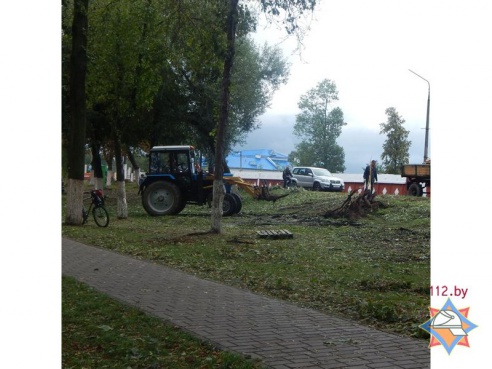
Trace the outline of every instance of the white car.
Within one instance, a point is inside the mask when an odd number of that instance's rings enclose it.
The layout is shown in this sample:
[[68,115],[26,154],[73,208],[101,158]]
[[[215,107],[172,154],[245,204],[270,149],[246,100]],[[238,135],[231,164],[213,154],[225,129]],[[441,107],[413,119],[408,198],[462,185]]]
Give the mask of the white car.
[[302,187],[319,191],[325,190],[326,191],[340,191],[340,192],[344,190],[344,183],[342,179],[333,176],[327,169],[315,167],[294,167],[292,171],[293,176],[292,180],[296,186]]

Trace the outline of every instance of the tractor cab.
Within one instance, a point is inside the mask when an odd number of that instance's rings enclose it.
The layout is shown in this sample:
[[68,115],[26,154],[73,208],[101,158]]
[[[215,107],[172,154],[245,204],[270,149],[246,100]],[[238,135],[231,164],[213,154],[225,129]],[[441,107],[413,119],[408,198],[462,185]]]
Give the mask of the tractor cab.
[[186,176],[190,176],[195,173],[194,152],[194,146],[182,146],[156,146],[151,149],[149,156],[149,174],[154,175],[167,175],[181,177]]
[[139,192],[143,193],[146,188],[156,182],[166,181],[175,184],[179,189],[182,197],[186,198],[187,201],[203,201],[200,192],[203,182],[203,174],[200,169],[199,165],[195,161],[195,150],[193,146],[187,145],[175,145],[173,146],[155,146],[150,150],[149,157],[149,171],[145,179],[140,185]]
[[187,145],[176,145],[174,146],[156,146],[151,149],[149,155],[149,170],[145,179],[139,186],[139,191],[142,195],[143,206],[148,213],[152,215],[161,215],[178,213],[184,208],[187,203],[192,203],[200,205],[205,204],[209,195],[212,191],[213,177],[206,177],[195,160],[195,150],[193,146]]

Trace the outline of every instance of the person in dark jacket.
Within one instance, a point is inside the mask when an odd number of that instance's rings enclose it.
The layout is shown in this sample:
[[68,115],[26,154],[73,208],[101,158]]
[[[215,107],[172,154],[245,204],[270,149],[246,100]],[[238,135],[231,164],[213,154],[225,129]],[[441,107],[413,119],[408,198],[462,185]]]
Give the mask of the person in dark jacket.
[[[364,172],[363,177],[365,181],[365,188],[368,189],[370,188],[371,190],[373,189],[375,183],[378,181],[376,164],[376,160],[372,160],[370,165],[367,165]],[[370,181],[370,187],[369,186],[369,179]]]
[[288,188],[286,187],[291,184],[292,172],[291,174],[290,167],[288,166],[286,166],[284,170],[282,175],[284,183],[284,188]]

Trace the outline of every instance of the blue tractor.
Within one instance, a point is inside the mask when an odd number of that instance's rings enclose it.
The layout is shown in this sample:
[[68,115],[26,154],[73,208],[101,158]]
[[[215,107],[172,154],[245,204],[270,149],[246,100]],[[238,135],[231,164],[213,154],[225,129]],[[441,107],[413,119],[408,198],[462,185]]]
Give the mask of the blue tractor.
[[[187,204],[203,205],[207,204],[210,206],[212,199],[214,176],[202,171],[195,157],[195,150],[193,146],[185,145],[175,146],[156,146],[151,149],[149,155],[149,170],[145,179],[140,183],[139,192],[142,197],[142,204],[147,213],[152,216],[171,215],[180,213]],[[244,186],[249,186],[240,179],[229,173],[224,173],[224,184],[226,188],[226,192],[223,202],[223,215],[227,216],[237,213],[241,210],[242,204],[240,196],[231,192],[231,185],[236,184]]]

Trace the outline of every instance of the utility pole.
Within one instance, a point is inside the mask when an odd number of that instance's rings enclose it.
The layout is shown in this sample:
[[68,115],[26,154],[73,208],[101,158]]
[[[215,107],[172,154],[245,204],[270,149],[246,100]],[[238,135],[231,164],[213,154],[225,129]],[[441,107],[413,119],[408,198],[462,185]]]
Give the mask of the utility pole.
[[427,109],[426,122],[425,141],[424,158],[424,162],[425,164],[428,159],[428,142],[429,122],[430,101],[430,82],[426,79],[409,69],[409,71],[416,75],[420,78],[427,82],[428,86],[428,92]]

